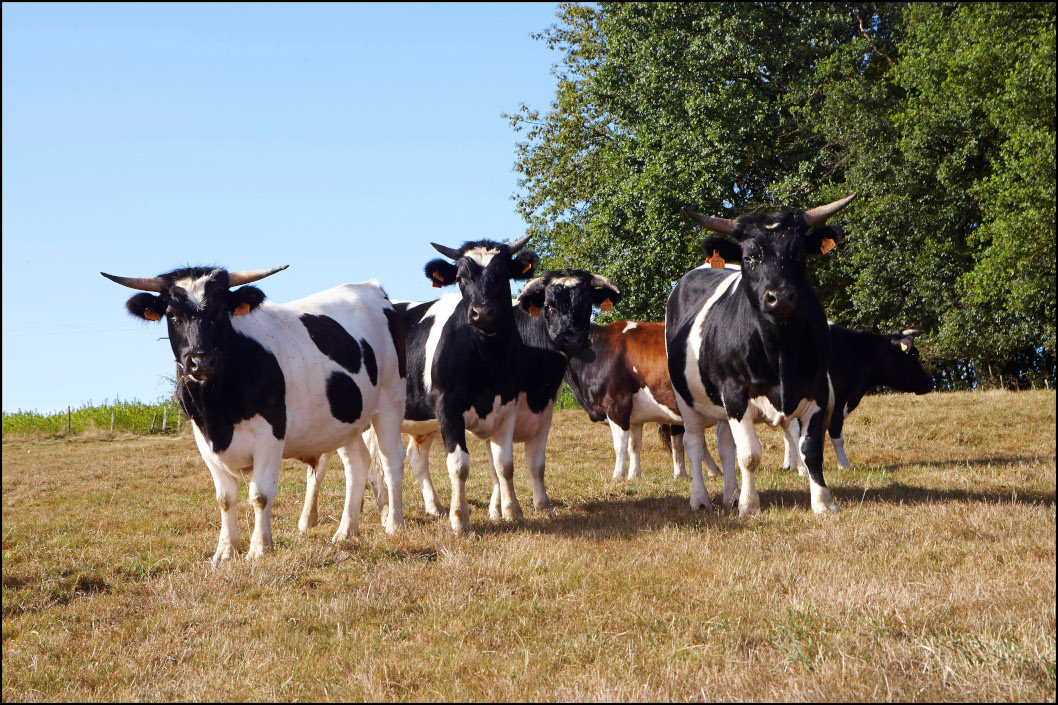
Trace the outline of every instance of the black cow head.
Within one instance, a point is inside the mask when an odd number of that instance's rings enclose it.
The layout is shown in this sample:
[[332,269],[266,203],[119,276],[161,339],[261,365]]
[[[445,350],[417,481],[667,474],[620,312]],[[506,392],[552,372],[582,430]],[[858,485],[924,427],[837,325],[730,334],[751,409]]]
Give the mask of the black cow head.
[[543,316],[549,338],[556,348],[568,357],[574,357],[590,346],[589,332],[593,305],[608,310],[621,299],[621,292],[605,277],[574,268],[548,272],[543,276],[528,283],[518,297],[518,306],[530,316]]
[[824,225],[825,221],[855,198],[855,193],[841,200],[806,211],[797,210],[783,211],[771,214],[744,214],[733,220],[703,216],[684,208],[684,214],[709,229],[732,236],[735,242],[710,236],[702,245],[709,263],[720,268],[727,262],[741,264],[745,291],[757,311],[777,321],[787,320],[798,308],[798,301],[810,291],[805,262],[806,255],[826,253],[835,246],[840,236],[837,229]]
[[933,380],[921,365],[919,352],[915,346],[914,338],[923,332],[919,330],[906,329],[891,333],[887,337],[889,342],[880,365],[883,384],[897,390],[921,395],[933,391]]
[[230,273],[220,268],[184,268],[151,278],[128,278],[101,273],[104,277],[130,288],[157,294],[141,293],[129,299],[126,305],[130,315],[155,322],[166,317],[171,346],[185,382],[203,383],[215,378],[221,373],[222,351],[232,334],[231,317],[246,314],[258,307],[265,297],[260,289],[247,285],[232,292],[231,288],[259,280],[287,268],[283,266],[271,269]]
[[469,324],[489,336],[513,321],[510,290],[510,279],[524,280],[531,279],[539,259],[533,251],[519,252],[528,241],[529,235],[508,245],[488,240],[465,243],[459,250],[431,243],[436,250],[452,260],[454,264],[441,259],[431,260],[425,267],[426,276],[433,282],[435,287],[447,286],[458,282],[467,311]]

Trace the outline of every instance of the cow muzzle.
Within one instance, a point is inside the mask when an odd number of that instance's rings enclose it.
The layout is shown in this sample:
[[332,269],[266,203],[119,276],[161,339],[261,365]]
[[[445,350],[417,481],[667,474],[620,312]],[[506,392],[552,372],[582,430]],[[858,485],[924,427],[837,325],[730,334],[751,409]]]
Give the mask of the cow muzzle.
[[796,306],[797,297],[795,292],[784,292],[780,290],[770,289],[765,291],[763,299],[763,303],[765,312],[775,317],[780,319],[788,317],[794,310]]
[[212,378],[216,373],[215,361],[213,355],[206,353],[191,353],[185,357],[183,368],[183,372],[185,379],[199,383],[205,382]]
[[481,306],[470,305],[468,308],[468,319],[469,323],[483,332],[488,333],[492,332],[495,325],[495,308],[487,305]]

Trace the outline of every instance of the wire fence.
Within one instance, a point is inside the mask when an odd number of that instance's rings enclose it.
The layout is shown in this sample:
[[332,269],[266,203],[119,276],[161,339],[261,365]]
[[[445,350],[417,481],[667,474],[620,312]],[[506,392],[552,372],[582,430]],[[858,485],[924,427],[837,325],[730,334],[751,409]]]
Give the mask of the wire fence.
[[14,435],[37,435],[61,437],[103,432],[130,432],[140,435],[178,434],[187,425],[187,418],[178,404],[172,398],[150,404],[136,401],[118,401],[94,406],[90,402],[76,408],[70,407],[63,411],[42,414],[34,411],[3,412],[2,433],[4,438]]

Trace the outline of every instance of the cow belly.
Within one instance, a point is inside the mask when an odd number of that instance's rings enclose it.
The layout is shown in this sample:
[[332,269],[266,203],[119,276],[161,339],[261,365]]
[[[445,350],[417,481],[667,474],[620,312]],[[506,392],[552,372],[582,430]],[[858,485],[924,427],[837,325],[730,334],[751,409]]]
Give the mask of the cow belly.
[[532,412],[526,400],[526,393],[521,393],[518,400],[517,417],[515,425],[514,441],[523,443],[539,436],[545,427],[549,427],[553,411],[553,406],[549,405],[543,410],[539,412]]
[[805,421],[821,407],[812,399],[802,399],[793,413],[789,415],[784,414],[774,407],[767,397],[762,396],[751,399],[751,404],[755,411],[755,421],[766,423],[773,427],[778,426],[786,427],[792,419],[799,419]]
[[401,429],[403,433],[409,434],[413,436],[421,436],[428,435],[439,432],[439,425],[436,419],[417,420],[411,420],[405,419],[402,423]]
[[643,387],[636,392],[633,398],[631,417],[631,424],[638,424],[652,422],[682,424],[682,418],[667,407],[659,403],[654,397],[649,388]]
[[485,417],[480,417],[473,407],[464,413],[464,420],[467,431],[482,439],[487,439],[495,435],[508,419],[509,414],[514,413],[516,401],[512,400],[501,405],[500,396],[496,395],[491,409]]

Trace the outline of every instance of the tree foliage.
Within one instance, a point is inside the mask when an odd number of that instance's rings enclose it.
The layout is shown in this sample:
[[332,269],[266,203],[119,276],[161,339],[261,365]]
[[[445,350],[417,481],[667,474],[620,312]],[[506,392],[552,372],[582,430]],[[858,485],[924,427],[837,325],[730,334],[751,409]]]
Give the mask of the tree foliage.
[[547,267],[580,266],[605,274],[624,287],[625,296],[614,316],[659,320],[674,281],[700,262],[700,233],[679,214],[686,204],[706,214],[732,217],[742,212],[811,207],[856,191],[858,200],[835,219],[848,233],[840,249],[814,264],[813,275],[827,311],[835,322],[878,331],[913,326],[927,330],[926,355],[953,375],[1055,373],[1055,5],[1047,3],[941,4],[865,3],[604,3],[597,6],[561,4],[556,23],[537,36],[558,54],[556,96],[546,113],[524,106],[508,119],[523,135],[516,163],[523,189],[517,200]]

